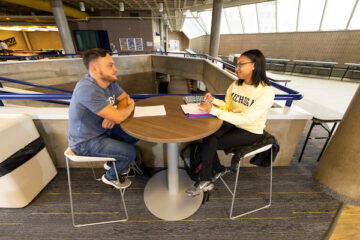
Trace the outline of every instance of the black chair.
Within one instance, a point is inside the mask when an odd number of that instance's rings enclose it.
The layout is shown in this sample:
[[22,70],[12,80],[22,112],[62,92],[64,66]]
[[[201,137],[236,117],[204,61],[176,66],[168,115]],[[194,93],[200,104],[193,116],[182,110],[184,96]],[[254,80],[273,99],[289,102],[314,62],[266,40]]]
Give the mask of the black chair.
[[[305,140],[305,142],[301,151],[298,161],[300,163],[302,159],[303,154],[309,139],[326,139],[326,141],[317,159],[317,161],[319,161],[331,137],[337,125],[341,120],[340,116],[333,115],[335,116],[330,116],[326,117],[322,116],[323,117],[313,117],[311,125]],[[311,133],[313,129],[316,126],[321,126],[327,132],[328,136],[324,137],[325,136],[321,136],[311,137]],[[333,125],[331,129],[328,127],[327,123],[333,123]]]
[[[307,70],[307,73],[305,72],[307,74],[311,74],[312,70],[314,67],[312,63],[306,63],[308,64],[303,64],[299,66],[300,68],[300,73],[304,73],[303,70]],[[310,61],[314,61],[316,60],[312,58],[308,58],[305,60]]]
[[[287,62],[278,62],[274,64],[275,68],[274,70],[277,71],[281,71],[285,73],[287,65]],[[286,57],[282,56],[280,56],[279,59],[287,59]]]
[[[355,78],[360,78],[360,75],[359,72],[360,74],[360,67],[355,67],[357,68],[349,69],[349,72],[351,72],[349,76],[350,80],[352,77],[353,79],[353,75],[355,72],[355,76],[358,75],[359,75],[358,77],[354,77]],[[359,63],[360,65],[360,62]]]
[[[333,70],[333,65],[324,65],[315,67],[314,68],[318,69],[317,73],[319,75],[323,75],[319,73],[324,72],[327,73],[324,75],[328,75],[328,77],[329,79],[331,75]],[[333,60],[331,59],[326,59],[322,61],[326,62],[333,62]]]
[[267,70],[271,70],[271,60],[269,60],[273,57],[269,56],[266,56],[265,61],[266,59],[266,68]]

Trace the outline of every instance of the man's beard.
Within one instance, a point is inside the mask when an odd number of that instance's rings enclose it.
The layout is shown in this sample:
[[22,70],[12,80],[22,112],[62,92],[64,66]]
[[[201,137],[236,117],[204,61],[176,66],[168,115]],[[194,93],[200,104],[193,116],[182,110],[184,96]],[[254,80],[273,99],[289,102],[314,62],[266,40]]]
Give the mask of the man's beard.
[[100,77],[103,81],[112,83],[117,81],[117,77],[113,77],[112,75],[107,75],[107,76],[103,74],[102,70],[100,73]]

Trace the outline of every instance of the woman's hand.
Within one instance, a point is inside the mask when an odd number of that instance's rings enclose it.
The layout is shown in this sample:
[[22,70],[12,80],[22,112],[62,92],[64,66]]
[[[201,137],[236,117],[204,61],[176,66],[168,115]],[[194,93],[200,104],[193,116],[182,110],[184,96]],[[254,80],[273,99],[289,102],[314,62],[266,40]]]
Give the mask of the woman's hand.
[[105,129],[112,129],[115,125],[116,123],[113,121],[108,119],[104,119],[102,123],[102,127]]
[[198,105],[200,109],[201,110],[209,113],[211,111],[212,105],[211,103],[207,102],[203,102]]
[[207,102],[211,103],[214,99],[214,97],[210,94],[212,93],[206,93],[204,97],[204,101]]

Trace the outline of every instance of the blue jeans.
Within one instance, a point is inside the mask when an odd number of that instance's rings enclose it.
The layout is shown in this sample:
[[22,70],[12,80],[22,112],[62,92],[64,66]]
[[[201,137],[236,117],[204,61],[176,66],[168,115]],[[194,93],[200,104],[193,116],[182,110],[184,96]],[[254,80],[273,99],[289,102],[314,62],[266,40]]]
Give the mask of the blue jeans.
[[[119,175],[126,169],[130,166],[131,163],[135,160],[136,156],[136,151],[134,146],[138,140],[124,132],[120,125],[116,124],[112,129],[108,129],[105,133],[99,136],[77,145],[76,148],[72,149],[76,154],[80,155],[100,157],[111,157],[116,159],[116,169]],[[111,168],[106,173],[107,177],[112,180],[116,179],[115,171],[113,166],[111,163]]]

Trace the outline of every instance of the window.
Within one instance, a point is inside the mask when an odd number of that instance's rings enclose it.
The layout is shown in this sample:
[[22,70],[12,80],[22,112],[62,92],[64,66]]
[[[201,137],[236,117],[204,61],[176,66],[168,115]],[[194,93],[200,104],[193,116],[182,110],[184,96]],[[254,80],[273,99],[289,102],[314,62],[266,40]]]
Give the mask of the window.
[[224,11],[222,10],[221,18],[220,29],[220,34],[228,34],[230,33],[228,25],[227,20],[225,17]]
[[226,16],[228,23],[230,32],[233,34],[238,34],[243,33],[243,30],[240,15],[239,8],[237,7],[234,7],[230,8],[226,8],[224,9],[224,13]]
[[[206,34],[199,24],[198,23],[194,18],[190,11],[187,11],[185,14],[185,18],[182,30],[186,36],[190,39],[199,37]],[[195,18],[197,15],[198,14],[194,14]]]
[[257,10],[259,22],[260,31],[261,33],[276,32],[275,12],[275,1],[271,1],[273,2],[266,2],[257,4]]
[[277,3],[277,31],[280,32],[295,32],[296,30],[297,19],[298,9],[299,0],[278,0]]
[[[220,34],[262,33],[278,32],[315,31],[345,30],[349,22],[348,30],[360,30],[360,0],[278,0],[276,1],[268,1],[260,3],[244,5],[237,7],[224,8],[221,17],[220,30]],[[201,36],[205,34],[211,34],[212,15],[212,11],[204,11],[198,13],[198,22],[194,19],[189,11],[184,13],[186,18],[184,22],[183,31],[190,38]],[[351,18],[353,10],[354,12]]]
[[322,30],[340,30],[345,29],[352,11],[355,1],[356,0],[345,0],[347,1],[339,0],[327,0],[327,2],[322,24],[321,29]]
[[258,33],[258,27],[256,9],[255,4],[249,4],[251,5],[246,5],[240,6],[240,10],[242,17],[242,18],[244,25],[244,32],[247,33]]
[[301,0],[300,5],[300,11],[298,27],[298,31],[318,31],[320,27],[320,23],[322,15],[325,2],[325,0]]
[[210,34],[211,32],[212,13],[212,11],[204,11],[199,13],[199,18],[200,16],[201,21],[207,32],[208,33]]
[[359,1],[354,12],[348,28],[349,29],[351,30],[360,29],[360,4]]

